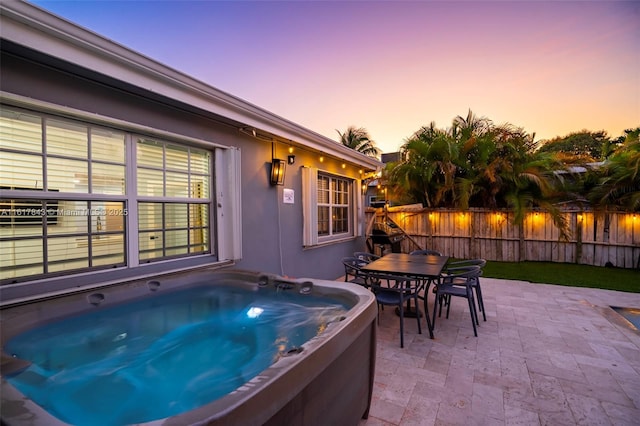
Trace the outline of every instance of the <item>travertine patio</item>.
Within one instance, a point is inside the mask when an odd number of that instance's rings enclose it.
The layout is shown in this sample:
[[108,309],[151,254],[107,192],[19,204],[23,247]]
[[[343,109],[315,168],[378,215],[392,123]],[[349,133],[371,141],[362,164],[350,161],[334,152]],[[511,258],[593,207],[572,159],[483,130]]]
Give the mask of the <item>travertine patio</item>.
[[420,336],[414,319],[405,319],[405,348],[399,348],[399,319],[389,307],[380,314],[376,373],[372,407],[368,419],[359,426],[397,425],[640,425],[640,334],[608,306],[640,307],[640,294],[482,278],[487,320],[483,323],[481,314],[477,339],[473,334],[466,299],[454,299],[449,320],[443,316],[436,321],[435,340],[430,340],[425,329]]

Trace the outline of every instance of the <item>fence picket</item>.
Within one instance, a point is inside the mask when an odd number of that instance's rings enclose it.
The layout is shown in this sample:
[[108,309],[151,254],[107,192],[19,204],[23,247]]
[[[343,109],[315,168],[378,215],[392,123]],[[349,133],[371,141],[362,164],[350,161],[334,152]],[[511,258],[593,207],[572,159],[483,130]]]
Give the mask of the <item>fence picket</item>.
[[[403,251],[408,252],[419,247],[434,249],[456,258],[482,257],[488,260],[517,261],[523,260],[574,263],[603,266],[610,261],[615,267],[630,268],[640,268],[640,214],[616,212],[599,213],[587,211],[566,210],[563,214],[569,225],[569,240],[561,240],[559,229],[555,226],[549,213],[542,211],[527,213],[521,230],[513,222],[514,214],[510,211],[494,211],[486,209],[471,209],[467,211],[448,209],[404,209],[400,207],[392,207],[387,211],[388,217],[401,226],[409,238],[402,242]],[[381,213],[368,208],[367,217]]]

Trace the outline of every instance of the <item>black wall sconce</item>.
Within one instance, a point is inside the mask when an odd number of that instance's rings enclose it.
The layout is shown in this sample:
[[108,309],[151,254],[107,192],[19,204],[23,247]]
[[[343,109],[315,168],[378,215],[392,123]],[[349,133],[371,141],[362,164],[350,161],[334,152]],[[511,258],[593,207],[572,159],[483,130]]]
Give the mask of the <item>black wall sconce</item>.
[[295,155],[291,154],[289,154],[287,158],[287,161],[289,165],[293,165],[295,162]]
[[285,164],[284,160],[278,159],[272,159],[271,166],[271,170],[270,181],[271,185],[283,185],[284,183],[285,168]]

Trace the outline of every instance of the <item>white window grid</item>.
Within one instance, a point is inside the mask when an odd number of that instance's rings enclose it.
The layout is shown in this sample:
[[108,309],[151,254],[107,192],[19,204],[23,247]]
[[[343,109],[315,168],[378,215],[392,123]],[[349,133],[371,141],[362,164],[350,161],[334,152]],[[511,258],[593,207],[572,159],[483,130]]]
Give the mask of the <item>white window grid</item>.
[[317,227],[318,237],[333,237],[350,235],[352,227],[351,221],[353,208],[352,203],[352,192],[353,182],[351,179],[334,176],[322,173],[318,173],[318,181],[317,185],[318,195],[318,200],[317,204],[318,212]]
[[[0,167],[8,165],[15,159],[21,159],[34,167],[33,176],[41,176],[30,185],[15,184],[0,182],[3,227],[12,229],[18,225],[15,217],[5,215],[6,211],[15,212],[17,206],[24,210],[45,212],[39,217],[26,220],[32,228],[41,230],[19,235],[9,232],[0,233],[0,243],[5,246],[31,240],[36,246],[41,245],[41,255],[31,255],[36,261],[17,261],[15,254],[0,260],[0,267],[7,273],[0,275],[1,284],[98,269],[126,266],[136,266],[140,263],[136,238],[127,239],[127,235],[137,235],[137,203],[144,200],[136,198],[135,137],[132,133],[40,112],[2,105],[0,125]],[[213,162],[210,150],[207,155],[206,172],[186,170],[187,182],[196,176],[198,181],[206,183],[207,198],[191,198],[194,194],[176,198],[161,196],[159,201],[164,204],[188,201],[187,209],[202,207],[207,220],[193,227],[188,218],[186,230],[188,235],[198,230],[204,233],[203,241],[190,243],[184,255],[201,254],[213,254],[211,229],[212,199],[210,193]],[[86,156],[72,150],[67,151],[59,149],[48,152],[47,125],[53,123],[61,127],[67,126],[86,129]],[[75,174],[86,178],[86,189],[82,191],[57,190],[49,181],[48,168],[53,161],[81,164],[86,173]],[[92,140],[95,132],[118,132],[124,135],[125,153],[122,160],[107,158],[93,158]],[[75,232],[57,233],[49,226],[61,219],[60,210],[65,204],[86,206],[86,229]],[[96,190],[93,169],[108,168],[124,168],[122,188],[115,193]],[[54,256],[61,248],[54,245],[55,241],[62,241],[63,237],[76,239],[78,247],[85,245],[86,255],[79,258]],[[121,226],[116,229],[104,229],[105,205],[112,209],[117,205],[121,218]],[[121,245],[121,254],[114,259],[114,253],[100,254],[104,239],[119,240]],[[22,116],[32,120],[32,125],[19,126],[13,118]],[[29,171],[17,165],[15,175],[26,174],[29,179]],[[28,272],[26,278],[19,272],[42,266],[38,273]],[[171,141],[172,146],[183,147],[189,152],[194,148]],[[164,251],[155,261],[172,257]],[[173,170],[169,166],[168,171],[179,174],[181,170]],[[52,207],[56,207],[57,214],[52,214]],[[25,135],[30,129],[35,135]]]

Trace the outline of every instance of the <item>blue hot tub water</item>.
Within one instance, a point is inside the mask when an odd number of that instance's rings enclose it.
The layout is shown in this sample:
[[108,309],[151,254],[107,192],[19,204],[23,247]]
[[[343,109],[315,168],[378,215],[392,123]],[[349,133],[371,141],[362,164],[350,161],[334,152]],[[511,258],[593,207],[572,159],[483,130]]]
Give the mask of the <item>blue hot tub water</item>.
[[184,290],[98,311],[49,324],[26,332],[13,338],[6,344],[5,352],[32,363],[30,367],[8,379],[18,390],[59,419],[75,425],[116,425],[145,422],[172,416],[202,406],[231,392],[257,375],[287,353],[294,352],[305,342],[321,333],[330,322],[338,321],[349,310],[347,305],[324,297],[301,297],[297,293],[277,292],[266,289],[249,289],[230,286],[209,286]]

